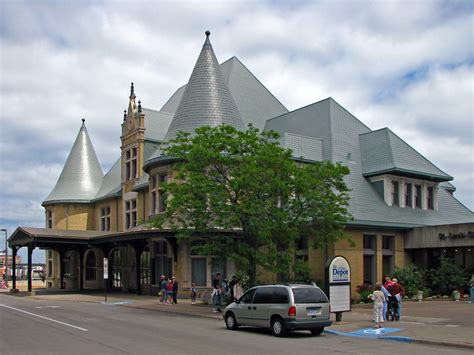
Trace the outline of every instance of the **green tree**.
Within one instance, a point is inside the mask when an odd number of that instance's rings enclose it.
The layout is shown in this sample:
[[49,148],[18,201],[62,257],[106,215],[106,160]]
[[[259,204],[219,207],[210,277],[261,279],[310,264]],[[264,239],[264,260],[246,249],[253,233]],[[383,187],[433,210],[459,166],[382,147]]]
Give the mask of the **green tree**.
[[427,276],[428,285],[434,292],[445,295],[449,295],[455,290],[460,290],[468,287],[469,283],[469,277],[463,270],[463,269],[456,265],[452,259],[445,257],[440,257],[440,266],[436,269],[431,271]]
[[248,273],[250,285],[256,284],[258,266],[267,271],[287,273],[298,268],[294,255],[294,241],[300,237],[311,237],[313,246],[318,247],[342,237],[344,227],[350,215],[347,209],[349,197],[343,177],[350,172],[347,167],[329,162],[297,163],[292,159],[292,152],[279,146],[279,135],[274,132],[262,132],[251,126],[245,131],[239,131],[230,126],[225,125],[212,128],[206,126],[197,129],[195,134],[179,133],[177,138],[162,148],[163,155],[176,159],[173,169],[175,179],[163,187],[169,195],[166,212],[153,218],[150,225],[161,228],[165,227],[173,229],[180,240],[187,239],[196,234],[205,236],[206,243],[197,243],[194,248],[203,255],[215,255],[235,260],[238,266]]
[[404,286],[405,292],[409,297],[414,296],[419,290],[423,290],[423,273],[418,269],[416,265],[412,264],[409,264],[402,268],[396,268],[393,277],[398,279],[399,282]]

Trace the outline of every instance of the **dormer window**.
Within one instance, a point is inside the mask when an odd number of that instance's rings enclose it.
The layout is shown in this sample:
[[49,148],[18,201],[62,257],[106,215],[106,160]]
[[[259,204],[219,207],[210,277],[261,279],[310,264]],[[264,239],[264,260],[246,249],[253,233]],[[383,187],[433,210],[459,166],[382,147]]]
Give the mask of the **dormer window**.
[[428,186],[430,187],[427,187],[427,208],[433,210],[434,208],[434,189],[432,186]]
[[412,207],[412,184],[410,183],[406,183],[405,186],[405,207]]
[[126,181],[134,179],[137,177],[137,171],[138,173],[137,164],[137,147],[133,147],[125,151],[125,179]]
[[421,210],[422,206],[421,202],[422,200],[422,190],[421,185],[415,185],[415,194],[414,198],[415,202],[415,208],[420,208]]

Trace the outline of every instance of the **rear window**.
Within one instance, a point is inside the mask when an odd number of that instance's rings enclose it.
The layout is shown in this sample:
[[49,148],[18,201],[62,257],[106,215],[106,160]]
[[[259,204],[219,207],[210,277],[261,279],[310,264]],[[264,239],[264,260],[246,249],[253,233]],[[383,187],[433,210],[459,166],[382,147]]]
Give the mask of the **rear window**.
[[322,290],[318,288],[312,288],[309,287],[305,288],[296,288],[292,289],[294,297],[294,301],[296,304],[313,303],[328,303],[328,299]]

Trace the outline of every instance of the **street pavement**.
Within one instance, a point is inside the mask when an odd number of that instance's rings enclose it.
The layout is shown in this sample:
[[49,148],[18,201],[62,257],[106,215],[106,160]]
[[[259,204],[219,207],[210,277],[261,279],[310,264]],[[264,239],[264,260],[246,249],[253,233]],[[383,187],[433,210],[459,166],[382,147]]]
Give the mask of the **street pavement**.
[[[220,315],[214,314],[209,306],[193,305],[187,300],[180,300],[179,305],[160,305],[156,297],[127,294],[110,294],[106,305],[101,294],[54,294],[29,297],[18,297],[0,294],[0,354],[58,354],[63,353],[80,354],[84,353],[107,354],[145,354],[150,353],[169,354],[242,354],[247,353],[299,354],[314,353],[325,354],[336,352],[355,354],[393,354],[395,348],[397,353],[410,354],[453,354],[472,353],[474,329],[473,318],[474,306],[465,302],[408,302],[404,304],[402,321],[385,325],[402,329],[397,335],[411,338],[420,344],[357,338],[326,333],[319,337],[312,337],[309,332],[296,332],[283,339],[274,338],[267,330],[245,329],[233,332],[226,329]],[[343,314],[343,322],[335,323],[330,329],[342,333],[349,333],[358,329],[371,327],[371,308],[366,306],[355,306],[352,312]]]

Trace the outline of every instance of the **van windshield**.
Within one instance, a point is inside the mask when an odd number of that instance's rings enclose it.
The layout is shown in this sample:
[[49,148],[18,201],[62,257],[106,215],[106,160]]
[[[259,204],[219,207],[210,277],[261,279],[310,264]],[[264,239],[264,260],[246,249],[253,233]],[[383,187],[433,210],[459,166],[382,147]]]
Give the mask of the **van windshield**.
[[328,299],[322,290],[315,288],[311,288],[294,288],[292,289],[294,297],[295,304],[318,303],[328,303]]

